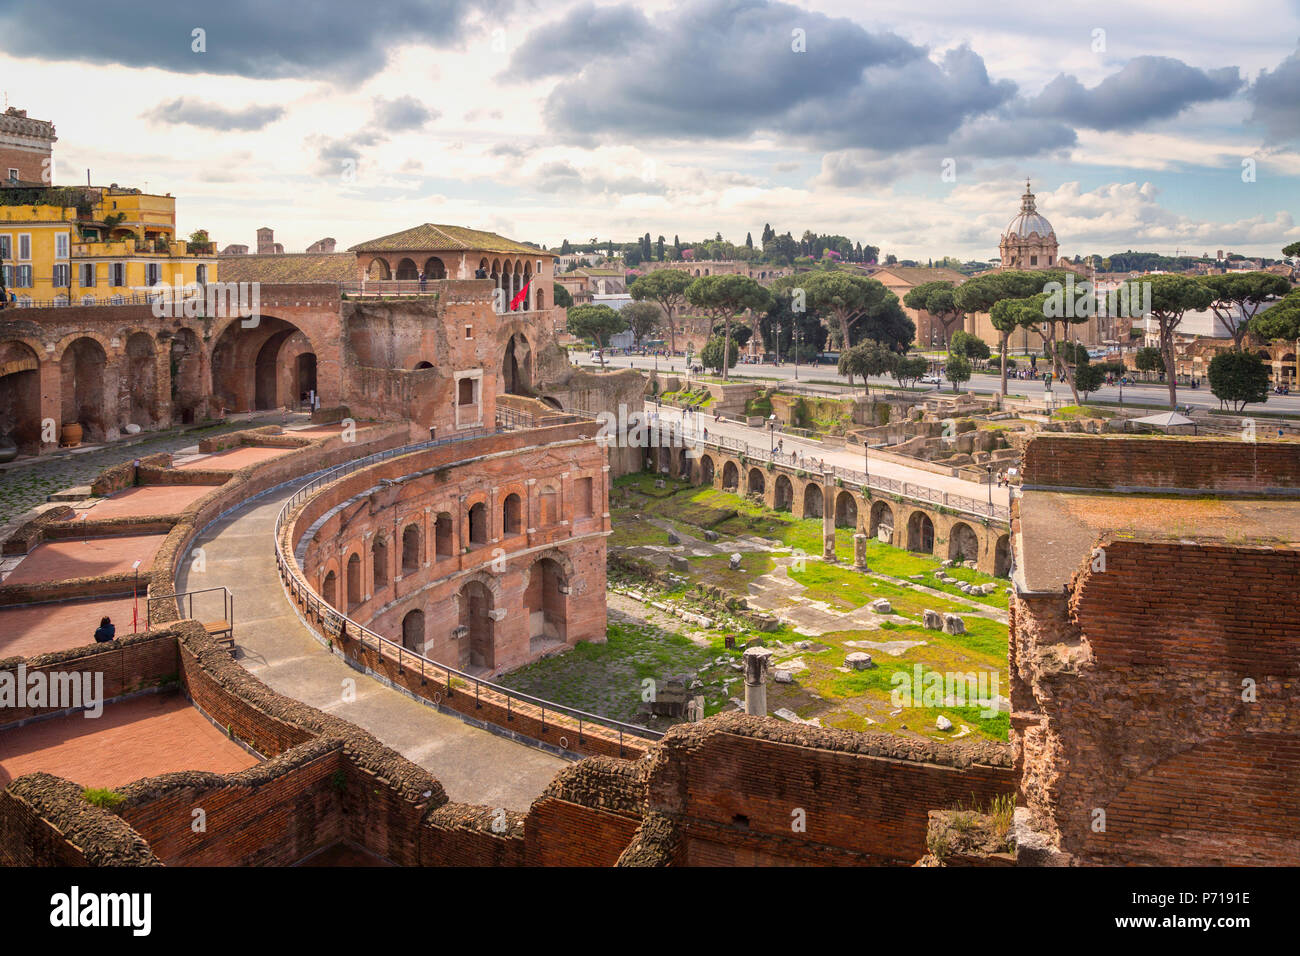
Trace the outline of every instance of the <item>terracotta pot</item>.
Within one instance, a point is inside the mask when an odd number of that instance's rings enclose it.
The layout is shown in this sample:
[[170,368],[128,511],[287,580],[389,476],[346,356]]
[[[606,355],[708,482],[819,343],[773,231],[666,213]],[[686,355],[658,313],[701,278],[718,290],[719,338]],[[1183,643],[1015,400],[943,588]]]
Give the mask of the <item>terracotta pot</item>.
[[61,437],[61,444],[66,447],[76,447],[81,443],[83,436],[83,427],[78,423],[66,423],[62,426]]

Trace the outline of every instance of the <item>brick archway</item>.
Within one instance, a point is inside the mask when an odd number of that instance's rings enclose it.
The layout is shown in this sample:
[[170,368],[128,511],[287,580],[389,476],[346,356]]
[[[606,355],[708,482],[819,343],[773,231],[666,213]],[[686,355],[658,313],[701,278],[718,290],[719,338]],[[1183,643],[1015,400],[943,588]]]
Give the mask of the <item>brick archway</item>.
[[882,530],[886,530],[887,543],[893,544],[895,524],[894,512],[888,502],[877,500],[872,503],[869,514],[868,534],[874,538],[880,538]]
[[854,495],[849,490],[842,490],[836,495],[835,504],[835,527],[856,528],[858,523],[858,507]]
[[40,381],[40,361],[37,353],[24,342],[9,341],[0,343],[0,437],[8,437],[17,445],[20,452],[36,454],[41,448],[42,417]]
[[794,503],[794,488],[791,480],[786,474],[778,474],[774,483],[774,499],[773,504],[774,510],[783,511],[791,511]]
[[908,519],[907,528],[907,550],[925,553],[933,553],[934,548],[935,534],[934,524],[932,520],[924,511],[917,509],[912,512]]

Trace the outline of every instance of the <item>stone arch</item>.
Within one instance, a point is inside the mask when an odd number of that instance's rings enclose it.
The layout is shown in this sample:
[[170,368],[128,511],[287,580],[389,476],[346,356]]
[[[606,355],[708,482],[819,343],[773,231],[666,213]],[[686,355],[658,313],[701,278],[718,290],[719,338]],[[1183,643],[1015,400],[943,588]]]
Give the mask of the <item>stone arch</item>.
[[191,424],[197,421],[201,414],[205,390],[203,386],[203,350],[197,334],[189,328],[180,328],[173,333],[170,343],[170,359],[171,399],[173,419],[183,424]]
[[932,520],[925,512],[918,509],[913,511],[909,518],[907,528],[907,546],[909,551],[928,553],[933,553],[934,539],[934,528]]
[[447,278],[447,270],[445,264],[441,258],[434,256],[427,259],[424,266],[424,271],[427,279],[432,280],[443,280]]
[[0,342],[0,438],[7,437],[17,445],[20,452],[34,454],[40,451],[42,425],[39,360],[38,353],[25,343],[17,341]]
[[747,494],[754,495],[754,494],[761,495],[765,493],[765,478],[762,469],[753,466],[748,472],[746,489]]
[[360,605],[363,599],[361,573],[362,573],[360,556],[354,552],[349,556],[346,566],[346,602],[348,613]]
[[419,270],[414,261],[410,257],[405,257],[399,260],[396,268],[395,279],[399,281],[412,281],[418,278]]
[[678,477],[684,480],[691,480],[692,474],[691,449],[684,447],[679,451],[678,458]]
[[386,538],[377,534],[372,543],[372,593],[376,593],[388,586],[388,569],[389,551]]
[[551,557],[542,556],[530,567],[524,595],[524,603],[528,618],[530,650],[535,652],[545,645],[565,642],[567,631],[568,579],[563,567]]
[[402,545],[401,568],[404,576],[418,571],[421,563],[421,530],[418,523],[412,522],[405,527],[402,534]]
[[804,502],[803,517],[823,517],[823,491],[818,483],[811,481],[806,484],[804,491]]
[[511,394],[530,394],[532,389],[532,350],[527,338],[522,332],[515,332],[509,337],[504,352],[502,367],[502,377],[506,393]]
[[325,602],[336,609],[338,608],[337,597],[337,577],[334,571],[330,570],[326,575],[322,583],[320,595]]
[[872,503],[869,514],[868,534],[873,538],[884,539],[888,543],[892,544],[895,524],[895,516],[892,508],[886,501],[877,500]]
[[468,538],[470,546],[482,546],[488,544],[488,513],[486,503],[480,501],[471,506],[468,513]]
[[447,512],[439,512],[435,520],[435,558],[439,560],[454,556],[454,529],[452,515]]
[[516,535],[523,532],[523,518],[522,499],[518,493],[510,493],[504,500],[502,510],[503,535]]
[[368,264],[366,275],[368,279],[384,281],[392,279],[392,271],[390,266],[385,258],[376,257]]
[[420,370],[431,369],[435,367],[432,363],[426,360],[420,360],[414,366],[414,370]]
[[[211,360],[212,392],[228,408],[236,410],[267,409],[297,406],[307,386],[315,385],[317,350],[306,334],[294,324],[276,317],[263,315],[255,327],[245,327],[240,319],[232,318],[215,337]],[[300,359],[308,353],[313,357],[310,362]]]
[[425,642],[425,617],[423,611],[419,609],[413,609],[402,618],[402,632],[401,643],[405,649],[423,655]]
[[713,459],[710,455],[706,454],[701,456],[700,461],[700,474],[701,484],[713,486],[715,479],[715,467]]
[[782,473],[777,476],[774,486],[774,509],[780,511],[792,511],[794,498],[794,489],[790,477]]
[[734,461],[728,460],[724,464],[722,475],[722,485],[724,490],[733,491],[738,490],[739,484],[739,469]]
[[105,396],[107,389],[106,377],[108,370],[107,352],[96,338],[84,336],[72,341],[64,351],[61,362],[61,402],[63,423],[77,423],[82,426],[85,440],[101,440],[106,437],[108,425]]
[[858,511],[857,503],[852,493],[847,490],[842,490],[836,495],[835,504],[835,527],[856,528]]
[[459,663],[460,669],[474,672],[491,671],[495,665],[495,642],[494,597],[492,591],[481,580],[473,579],[464,584],[458,594],[459,615],[458,620],[461,629]]
[[955,522],[949,530],[948,539],[948,558],[954,562],[977,561],[979,556],[979,540],[975,531],[966,522]]
[[1009,576],[1011,570],[1012,558],[1008,534],[1002,534],[997,538],[995,546],[994,569],[994,575],[1001,577]]
[[133,332],[126,340],[126,379],[122,393],[120,406],[121,424],[134,423],[144,429],[158,424],[156,395],[157,387],[157,355],[153,337],[146,332]]

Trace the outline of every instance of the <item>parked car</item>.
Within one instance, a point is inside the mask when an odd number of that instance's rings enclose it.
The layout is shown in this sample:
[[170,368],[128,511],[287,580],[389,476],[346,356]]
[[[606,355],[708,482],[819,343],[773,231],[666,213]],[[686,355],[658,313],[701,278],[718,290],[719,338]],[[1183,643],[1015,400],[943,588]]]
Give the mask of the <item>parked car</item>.
[[932,374],[926,376],[921,379],[921,383],[927,385],[932,385],[941,386],[943,383],[941,376]]

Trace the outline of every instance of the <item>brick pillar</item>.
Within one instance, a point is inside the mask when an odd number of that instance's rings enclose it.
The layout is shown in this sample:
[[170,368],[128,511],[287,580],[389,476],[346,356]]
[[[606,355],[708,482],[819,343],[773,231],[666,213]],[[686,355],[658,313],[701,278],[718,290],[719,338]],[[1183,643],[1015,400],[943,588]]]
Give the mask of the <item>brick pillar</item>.
[[836,561],[835,550],[835,502],[834,498],[835,487],[830,476],[826,475],[823,479],[823,503],[823,560],[832,563]]

